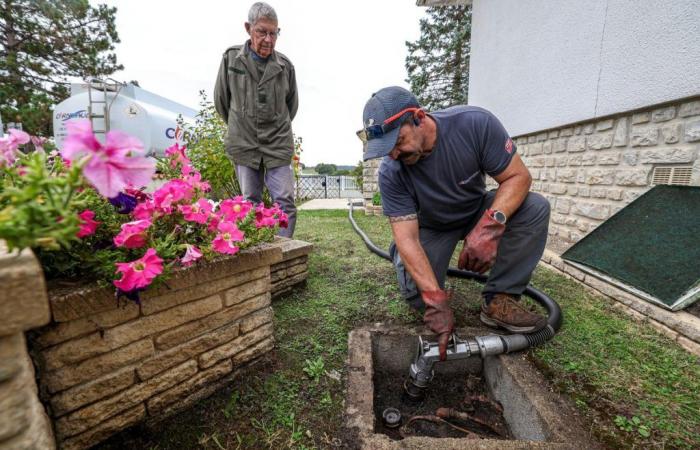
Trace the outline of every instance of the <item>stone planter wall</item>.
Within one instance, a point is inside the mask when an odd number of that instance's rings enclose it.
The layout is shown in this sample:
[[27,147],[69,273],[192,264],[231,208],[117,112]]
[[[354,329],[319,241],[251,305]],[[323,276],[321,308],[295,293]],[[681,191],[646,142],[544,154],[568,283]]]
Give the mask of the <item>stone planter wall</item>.
[[280,241],[280,247],[282,251],[283,255],[282,261],[270,267],[271,275],[271,294],[273,299],[279,298],[291,292],[294,287],[305,282],[308,276],[308,255],[314,247],[310,244],[302,241],[290,240]]
[[55,448],[51,425],[44,409],[37,396],[34,368],[27,352],[24,331],[48,323],[51,318],[41,269],[38,262],[30,251],[8,254],[4,242],[0,241],[0,318],[0,396],[0,450],[51,449]]
[[[271,300],[271,266],[279,267],[276,284],[287,289],[305,280],[307,255],[312,246],[303,242],[279,239],[273,243],[262,245],[210,263],[201,263],[177,272],[167,283],[143,293],[140,306],[128,301],[116,302],[111,288],[51,288],[47,299],[41,270],[31,254],[35,269],[32,274],[13,284],[3,283],[5,294],[9,288],[20,294],[29,287],[34,294],[43,295],[44,320],[31,322],[24,329],[48,324],[27,334],[28,345],[37,370],[40,396],[53,422],[58,448],[75,449],[88,448],[118,431],[141,421],[155,421],[189,406],[231,381],[239,368],[267,352],[274,347]],[[28,431],[29,419],[2,434],[8,420],[2,415],[32,418],[35,410],[44,413],[33,386],[33,403],[15,401],[0,408],[0,448],[52,448],[51,425],[43,414],[48,445],[3,446],[3,437],[15,429]],[[22,332],[12,338],[13,348],[24,349],[24,357],[18,354],[3,359],[0,375],[11,372],[4,368],[7,359],[16,366],[31,372],[28,378],[33,382],[33,367],[27,355]],[[3,313],[32,310],[32,304],[25,297],[23,305],[5,308],[6,302],[0,303]],[[14,263],[0,266],[2,280],[9,279],[16,272]],[[33,429],[33,439],[40,439],[41,433]],[[3,341],[0,353],[5,353],[7,347]],[[3,394],[0,403],[7,403]]]

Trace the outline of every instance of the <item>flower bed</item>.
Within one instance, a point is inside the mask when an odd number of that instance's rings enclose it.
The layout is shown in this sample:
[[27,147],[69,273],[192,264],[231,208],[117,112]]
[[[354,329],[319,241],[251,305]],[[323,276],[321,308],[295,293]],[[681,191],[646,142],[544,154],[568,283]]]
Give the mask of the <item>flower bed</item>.
[[[52,420],[59,448],[88,448],[119,430],[143,420],[157,420],[192,404],[235,377],[238,369],[274,347],[270,291],[280,293],[305,280],[309,244],[274,237],[279,226],[286,226],[286,216],[276,205],[252,204],[239,196],[219,201],[205,197],[210,187],[189,161],[185,148],[175,145],[166,151],[167,158],[158,162],[144,156],[141,144],[120,132],[108,132],[104,145],[95,138],[87,121],[70,124],[70,132],[60,152],[23,154],[17,150],[30,136],[14,129],[9,138],[0,139],[0,244],[3,238],[8,246],[0,251],[0,280],[8,280],[0,304],[23,322],[21,311],[29,305],[42,313],[15,332],[22,351],[12,358],[28,362],[22,331],[47,323],[47,309],[51,308],[50,324],[30,333],[29,345],[37,371],[40,396]],[[41,263],[41,269],[28,251],[31,274],[17,278],[13,254],[27,246],[34,250]],[[28,416],[23,408],[41,409],[30,384],[25,395],[35,401],[10,407],[13,430],[23,427],[13,416]],[[161,183],[152,193],[142,188],[145,183]],[[51,441],[50,428],[41,439]],[[47,303],[44,273],[49,283]],[[158,164],[159,180],[152,180]],[[0,425],[0,449],[4,437]]]

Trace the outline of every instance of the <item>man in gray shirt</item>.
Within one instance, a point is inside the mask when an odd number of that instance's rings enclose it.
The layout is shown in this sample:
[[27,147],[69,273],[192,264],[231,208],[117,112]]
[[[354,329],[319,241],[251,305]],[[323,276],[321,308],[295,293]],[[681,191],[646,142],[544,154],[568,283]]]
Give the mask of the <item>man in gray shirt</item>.
[[270,5],[259,1],[251,6],[245,28],[250,38],[245,44],[230,47],[224,53],[218,74],[214,92],[214,102],[217,111],[229,126],[225,144],[227,154],[234,164],[243,195],[255,203],[261,202],[263,189],[266,184],[274,202],[278,203],[288,216],[288,228],[280,230],[280,235],[292,238],[296,217],[296,208],[294,204],[294,177],[291,165],[294,146],[291,122],[297,113],[298,99],[294,66],[288,58],[274,49],[280,32],[276,13]]
[[[413,94],[401,87],[388,87],[377,92],[367,101],[363,115],[364,129],[357,133],[366,141],[365,160],[383,157],[378,176],[384,214],[389,217],[395,244],[390,249],[402,293],[412,307],[425,310],[424,321],[439,337],[441,357],[445,355],[446,346],[454,327],[453,313],[449,305],[450,294],[444,290],[444,281],[451,257],[458,242],[464,240],[458,267],[483,274],[491,268],[484,290],[480,318],[485,324],[518,333],[533,333],[546,325],[546,318],[523,307],[518,302],[543,252],[547,237],[550,205],[541,195],[529,192],[531,176],[516,151],[516,147],[497,118],[484,109],[468,106],[456,106],[429,114],[422,110]],[[500,184],[496,192],[486,192],[484,175],[489,175]]]

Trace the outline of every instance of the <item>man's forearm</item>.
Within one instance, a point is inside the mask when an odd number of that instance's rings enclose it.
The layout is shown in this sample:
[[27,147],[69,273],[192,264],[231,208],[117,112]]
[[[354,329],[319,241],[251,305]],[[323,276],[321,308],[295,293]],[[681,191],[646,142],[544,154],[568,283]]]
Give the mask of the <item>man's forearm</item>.
[[396,245],[404,265],[406,269],[416,284],[419,291],[432,291],[440,289],[439,285],[426,254],[421,244],[420,245],[418,223],[415,219],[407,221],[395,220],[401,218],[391,218],[392,229]]
[[530,173],[523,163],[519,155],[515,154],[506,170],[493,178],[499,183],[499,185],[491,208],[502,211],[507,217],[511,217],[520,206],[528,194],[532,180]]
[[511,217],[524,201],[529,191],[530,185],[530,178],[523,176],[514,176],[502,182],[498,188],[491,208],[502,211],[507,217]]

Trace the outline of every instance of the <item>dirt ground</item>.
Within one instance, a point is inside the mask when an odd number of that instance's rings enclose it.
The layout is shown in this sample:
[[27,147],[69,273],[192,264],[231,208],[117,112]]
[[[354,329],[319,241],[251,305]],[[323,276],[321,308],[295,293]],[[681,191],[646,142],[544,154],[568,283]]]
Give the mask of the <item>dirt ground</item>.
[[[376,431],[397,440],[407,436],[445,437],[462,438],[479,436],[484,438],[499,439],[508,439],[509,435],[499,404],[489,398],[486,385],[482,378],[472,375],[453,375],[437,374],[431,383],[423,401],[417,402],[405,396],[403,386],[406,375],[393,372],[379,371],[375,374],[375,395],[374,400],[376,420]],[[383,410],[390,407],[398,409],[402,416],[401,426],[396,428],[386,427],[382,419]],[[445,421],[435,416],[438,408],[451,408],[469,416],[461,419],[451,418]],[[457,429],[449,424],[457,425]],[[426,419],[416,419],[422,416]]]

